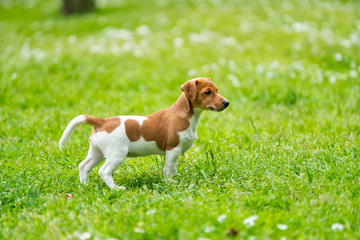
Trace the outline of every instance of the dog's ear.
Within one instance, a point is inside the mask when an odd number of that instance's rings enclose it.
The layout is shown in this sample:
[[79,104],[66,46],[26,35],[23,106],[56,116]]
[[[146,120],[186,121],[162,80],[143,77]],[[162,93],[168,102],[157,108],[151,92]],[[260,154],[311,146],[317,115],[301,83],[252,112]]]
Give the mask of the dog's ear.
[[192,101],[195,101],[197,96],[197,88],[198,80],[189,80],[181,86],[181,89],[185,94],[188,99]]

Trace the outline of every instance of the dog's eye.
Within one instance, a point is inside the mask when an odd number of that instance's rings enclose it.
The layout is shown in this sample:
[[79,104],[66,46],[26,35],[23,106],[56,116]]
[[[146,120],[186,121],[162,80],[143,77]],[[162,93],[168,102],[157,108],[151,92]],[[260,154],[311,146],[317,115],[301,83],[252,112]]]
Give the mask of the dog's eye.
[[209,90],[205,91],[207,92],[203,92],[207,95],[210,95],[211,93],[211,91]]

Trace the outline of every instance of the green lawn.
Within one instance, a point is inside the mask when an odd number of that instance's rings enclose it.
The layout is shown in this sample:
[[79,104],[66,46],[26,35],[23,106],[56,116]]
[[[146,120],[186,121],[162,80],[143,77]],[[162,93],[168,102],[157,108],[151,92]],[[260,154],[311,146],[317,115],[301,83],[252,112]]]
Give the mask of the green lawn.
[[[32,0],[1,0],[0,6],[0,239],[252,239],[360,239],[360,5],[358,1],[272,0],[240,1],[214,0],[171,1],[99,0],[96,13],[64,18],[59,15],[60,1]],[[62,151],[58,150],[58,142],[64,129],[71,119],[80,114],[89,114],[102,117],[121,115],[146,115],[171,105],[181,93],[180,84],[196,76],[211,76],[222,95],[230,101],[230,107],[221,113],[204,112],[199,123],[198,138],[191,149],[179,159],[178,173],[170,183],[162,177],[163,158],[156,156],[128,159],[114,174],[115,182],[126,187],[127,191],[110,191],[97,174],[100,164],[91,173],[88,188],[79,184],[78,165],[86,156],[91,126],[80,126]]]

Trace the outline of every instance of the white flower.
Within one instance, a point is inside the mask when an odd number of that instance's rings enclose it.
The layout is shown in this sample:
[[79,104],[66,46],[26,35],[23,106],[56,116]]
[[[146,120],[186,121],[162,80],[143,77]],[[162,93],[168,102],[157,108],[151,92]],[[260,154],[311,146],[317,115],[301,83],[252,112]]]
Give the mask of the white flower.
[[247,226],[248,227],[254,226],[255,225],[255,221],[259,218],[258,217],[257,215],[252,215],[254,216],[251,216],[247,218],[243,221],[243,224]]
[[91,46],[89,50],[90,52],[90,53],[94,54],[101,53],[104,51],[104,46],[99,44],[94,44],[96,45]]
[[220,215],[217,219],[217,220],[220,224],[224,222],[225,221],[227,216],[225,215],[227,214],[224,214]]
[[274,61],[270,64],[270,68],[274,68],[275,69],[280,67],[280,63],[278,61]]
[[225,66],[227,63],[226,59],[221,59],[220,58],[219,63],[221,66]]
[[294,28],[296,32],[304,32],[308,30],[309,30],[309,25],[305,23],[298,22],[294,22],[296,23],[293,23],[293,28]]
[[236,44],[237,42],[235,38],[233,37],[227,37],[222,39],[221,39],[219,43],[224,46],[232,46]]
[[174,39],[173,42],[174,47],[178,48],[183,46],[184,41],[183,38],[179,37],[178,37]]
[[117,28],[107,27],[104,30],[104,35],[110,39],[115,39],[126,40],[128,41],[133,39],[133,37],[132,32],[126,29]]
[[228,67],[231,72],[234,72],[238,69],[237,64],[235,60],[229,60],[228,63]]
[[71,237],[71,235],[69,236],[70,238],[75,237],[79,239],[80,240],[86,240],[90,238],[91,238],[91,233],[88,232],[80,233],[77,231],[73,233]]
[[11,79],[14,80],[17,78],[18,74],[15,72],[11,75]]
[[351,61],[350,63],[350,67],[353,69],[357,68],[356,67],[356,62],[355,61]]
[[79,237],[80,235],[81,234],[77,231],[73,233],[72,236],[73,237]]
[[342,56],[340,53],[336,53],[334,56],[335,60],[338,61],[342,61],[343,57]]
[[356,33],[352,33],[350,36],[350,38],[351,42],[356,43],[358,43],[359,38]]
[[28,44],[25,44],[22,48],[21,53],[20,51],[20,56],[25,59],[30,59],[32,58],[39,61],[40,60],[44,59],[46,56],[46,52],[38,48],[30,49],[29,48]]
[[91,234],[88,232],[86,232],[81,234],[77,237],[81,240],[86,240],[90,238],[91,238]]
[[117,56],[119,56],[121,53],[121,48],[117,45],[113,45],[109,47],[111,48],[110,49],[111,53]]
[[207,233],[214,231],[215,227],[213,226],[208,226],[210,227],[205,227],[204,232]]
[[277,228],[281,230],[285,230],[289,227],[285,224],[279,224],[278,223]]
[[150,210],[146,211],[146,214],[149,215],[156,213],[156,209],[148,209]]
[[75,35],[70,35],[67,40],[69,44],[74,44],[77,40],[77,36]]
[[256,68],[256,72],[259,74],[263,73],[264,71],[264,66],[261,64],[257,64]]
[[356,78],[358,75],[356,71],[355,70],[351,70],[350,72],[350,76],[353,78]]
[[304,71],[304,66],[302,62],[300,61],[295,61],[291,64],[293,69],[299,71]]
[[331,75],[333,76],[330,76],[329,81],[331,84],[335,84],[337,80],[337,77],[335,75]]
[[232,74],[228,74],[227,77],[231,82],[234,87],[236,87],[240,86],[240,83],[238,77]]
[[151,32],[150,28],[148,26],[144,25],[141,26],[136,29],[136,33],[139,35],[144,36],[149,35]]
[[115,186],[114,190],[126,190],[126,187],[122,186]]
[[126,42],[126,43],[122,45],[122,51],[126,52],[133,51],[137,48],[137,45],[133,42]]
[[190,70],[186,73],[190,76],[196,76],[197,75],[197,71],[195,70]]
[[267,79],[272,79],[274,77],[274,73],[270,71],[268,71],[268,73],[267,71],[265,75]]
[[340,39],[340,43],[343,47],[348,48],[352,47],[351,46],[351,42],[349,40],[345,39]]
[[320,36],[324,42],[328,44],[329,45],[333,45],[334,43],[334,34],[332,30],[327,28],[322,28],[320,31]]
[[139,233],[145,233],[145,230],[141,228],[136,227],[135,229],[134,227],[134,232]]
[[335,231],[339,230],[339,231],[343,230],[344,226],[345,225],[338,223],[336,223],[332,225],[331,228],[331,229]]
[[140,49],[136,49],[133,51],[133,55],[136,57],[142,57],[143,55],[143,51]]
[[204,43],[208,41],[208,40],[207,36],[203,34],[198,34],[194,33],[190,35],[189,38],[190,42],[195,43]]
[[301,43],[294,43],[293,45],[293,49],[297,51],[301,51],[302,50],[302,46]]
[[253,28],[250,22],[242,22],[239,27],[240,31],[243,33],[247,33],[253,30]]

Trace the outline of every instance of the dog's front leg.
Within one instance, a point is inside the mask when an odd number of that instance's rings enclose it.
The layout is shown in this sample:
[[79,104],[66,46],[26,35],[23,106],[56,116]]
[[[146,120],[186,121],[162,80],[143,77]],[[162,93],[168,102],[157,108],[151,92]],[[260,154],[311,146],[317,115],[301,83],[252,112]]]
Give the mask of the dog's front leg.
[[171,150],[167,150],[165,154],[165,163],[163,171],[163,175],[167,178],[172,178],[176,173],[177,166],[178,162],[178,158],[181,153],[181,149],[179,148],[175,148]]

